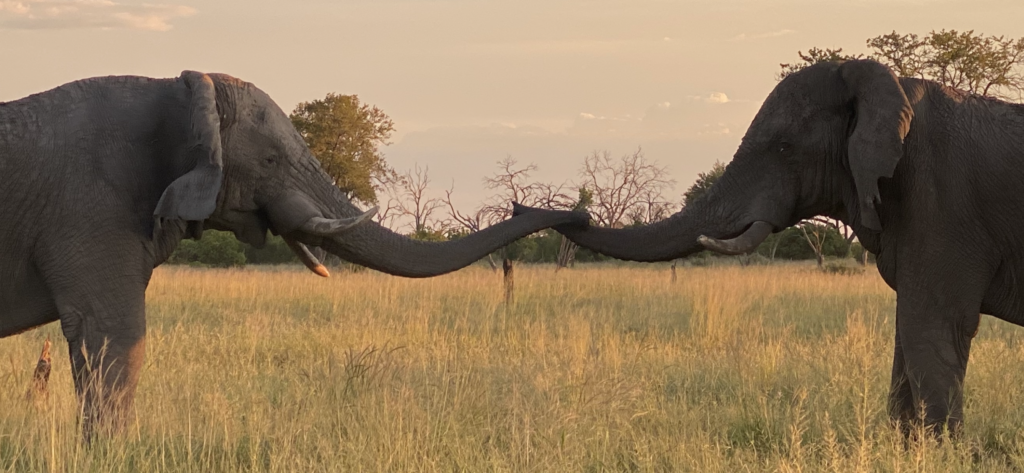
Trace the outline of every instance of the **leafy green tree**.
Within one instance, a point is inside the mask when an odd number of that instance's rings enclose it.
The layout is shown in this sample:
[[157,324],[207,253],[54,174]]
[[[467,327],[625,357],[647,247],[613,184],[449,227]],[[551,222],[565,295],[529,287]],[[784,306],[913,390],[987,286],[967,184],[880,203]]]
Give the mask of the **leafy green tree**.
[[717,160],[710,170],[706,172],[699,173],[696,181],[684,193],[684,207],[690,205],[705,194],[720,177],[724,174],[726,165]]
[[900,77],[923,77],[926,61],[921,49],[928,44],[928,40],[919,38],[917,34],[900,34],[894,31],[892,33],[871,38],[867,40],[867,46],[873,50],[872,58],[890,66]]
[[329,176],[333,178],[337,186],[352,197],[367,203],[377,203],[377,183],[386,182],[396,175],[387,165],[379,147],[390,144],[389,139],[394,129],[393,121],[379,108],[361,103],[356,95],[341,95],[330,93],[324,99],[300,103],[290,116],[295,127],[303,137],[307,145]]
[[802,61],[794,63],[784,63],[780,64],[781,70],[776,77],[780,81],[789,75],[819,62],[840,61],[855,59],[860,59],[864,55],[852,55],[844,54],[842,48],[833,49],[829,48],[821,49],[812,46],[805,55],[802,51],[798,51],[798,55]]
[[[1003,36],[987,36],[972,30],[961,32],[954,30],[932,31],[926,35],[902,34],[895,31],[865,40],[870,52],[869,57],[889,66],[901,77],[915,77],[932,80],[954,88],[965,90],[972,93],[1006,99],[1020,99],[1024,91],[1024,38],[1016,39]],[[807,54],[798,51],[801,62],[780,65],[779,80],[792,73],[819,62],[857,59],[865,56],[844,54],[842,48],[834,49],[811,48]]]
[[1019,97],[1024,86],[1024,77],[1022,69],[1024,65],[1024,38],[1015,40],[1001,36],[986,36],[969,31],[960,33],[954,30],[936,32],[931,32],[925,41],[923,52],[923,75],[949,86],[982,95],[1004,98]]
[[576,211],[586,211],[593,202],[593,192],[585,186],[580,186],[578,189],[578,197],[571,210]]

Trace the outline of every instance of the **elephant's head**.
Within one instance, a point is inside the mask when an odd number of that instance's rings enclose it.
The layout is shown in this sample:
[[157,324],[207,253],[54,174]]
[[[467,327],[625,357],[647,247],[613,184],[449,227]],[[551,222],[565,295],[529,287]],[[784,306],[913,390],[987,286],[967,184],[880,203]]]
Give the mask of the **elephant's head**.
[[[641,261],[663,261],[682,257],[707,248],[730,255],[753,251],[769,234],[816,215],[829,215],[853,224],[858,233],[880,232],[886,223],[884,211],[880,214],[879,178],[891,177],[903,153],[903,140],[909,132],[913,111],[899,80],[888,67],[871,60],[816,64],[783,79],[765,101],[750,126],[726,171],[704,197],[665,220],[648,226],[617,230],[598,228],[558,228],[580,245],[617,258]],[[534,209],[519,207],[515,214],[539,213]]]
[[326,271],[306,247],[318,246],[346,260],[392,274],[414,277],[432,276],[461,268],[516,239],[552,225],[585,223],[585,214],[565,212],[512,219],[457,241],[441,243],[425,243],[400,236],[370,221],[375,210],[361,211],[336,187],[307,147],[288,116],[262,91],[250,84],[226,75],[186,71],[179,80],[189,95],[188,145],[184,147],[191,169],[173,181],[163,193],[155,210],[157,221],[187,221],[194,237],[201,233],[203,225],[233,232],[239,240],[258,247],[264,245],[267,230],[282,235],[299,258],[315,273],[326,276]]

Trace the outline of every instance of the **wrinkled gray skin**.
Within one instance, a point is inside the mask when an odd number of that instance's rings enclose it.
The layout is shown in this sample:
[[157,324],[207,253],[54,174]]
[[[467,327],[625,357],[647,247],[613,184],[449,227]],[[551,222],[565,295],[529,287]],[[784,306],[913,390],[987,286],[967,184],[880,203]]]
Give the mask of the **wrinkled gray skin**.
[[76,387],[83,400],[87,435],[96,427],[118,427],[131,404],[143,359],[146,327],[144,299],[153,268],[165,261],[183,237],[201,235],[203,226],[232,231],[240,240],[258,247],[264,243],[268,229],[282,235],[312,270],[318,266],[304,245],[319,246],[348,261],[399,276],[426,277],[454,271],[523,236],[556,224],[586,223],[586,215],[564,212],[515,218],[453,242],[429,243],[404,238],[370,221],[339,230],[334,219],[359,216],[364,213],[347,200],[324,173],[285,114],[262,90],[229,76],[186,71],[180,78],[103,77],[78,81],[17,101],[0,104],[0,263],[0,338],[57,320],[68,341]]
[[[781,81],[756,115],[726,172],[704,198],[662,222],[634,229],[556,228],[579,245],[621,259],[640,261],[668,261],[702,250],[701,235],[707,248],[736,253],[753,250],[766,234],[752,235],[761,221],[778,231],[817,214],[835,217],[852,226],[866,248],[876,254],[880,275],[897,293],[895,349],[890,397],[890,417],[906,428],[917,418],[915,406],[925,403],[925,423],[937,431],[946,426],[957,432],[964,414],[962,389],[972,339],[979,325],[979,311],[1019,325],[1024,324],[1024,296],[1017,276],[1024,273],[1024,107],[957,91],[929,81],[896,77],[887,67],[872,61],[816,64]],[[544,213],[520,206],[516,214]]]

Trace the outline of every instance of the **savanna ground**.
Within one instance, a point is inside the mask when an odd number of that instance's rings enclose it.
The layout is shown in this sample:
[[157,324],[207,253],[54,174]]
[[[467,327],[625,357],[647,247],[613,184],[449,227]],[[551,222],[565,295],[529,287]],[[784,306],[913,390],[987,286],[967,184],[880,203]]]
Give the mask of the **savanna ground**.
[[[136,402],[136,419],[126,434],[84,448],[77,438],[76,405],[63,341],[56,323],[0,342],[0,471],[729,471],[1020,471],[1024,462],[1024,367],[1024,330],[986,317],[975,343],[967,383],[966,434],[960,442],[904,444],[888,425],[885,404],[891,361],[895,296],[871,268],[859,275],[825,275],[810,266],[684,268],[674,284],[665,265],[623,267],[593,266],[555,273],[550,266],[516,268],[516,303],[504,306],[501,276],[479,266],[434,279],[410,280],[370,272],[340,273],[325,281],[297,268],[270,270],[158,269],[149,290],[148,355]],[[39,348],[47,335],[57,341],[48,400],[36,406],[24,399]]]

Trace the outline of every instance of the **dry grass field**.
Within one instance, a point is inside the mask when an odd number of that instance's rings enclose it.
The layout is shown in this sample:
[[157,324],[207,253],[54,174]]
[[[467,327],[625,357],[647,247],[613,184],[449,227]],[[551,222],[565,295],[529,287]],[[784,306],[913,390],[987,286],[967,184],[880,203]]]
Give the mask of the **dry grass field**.
[[[0,471],[302,471],[588,472],[611,471],[1020,471],[1024,464],[1024,331],[986,317],[975,344],[968,376],[966,436],[960,442],[904,444],[888,426],[885,405],[891,359],[895,295],[871,269],[860,275],[825,275],[808,266],[686,268],[672,284],[666,265],[598,266],[555,273],[551,267],[517,267],[515,304],[504,306],[500,274],[476,266],[438,279],[410,280],[368,272],[340,273],[325,281],[297,268],[229,270],[159,268],[148,291],[148,356],[136,402],[137,418],[125,435],[84,447],[77,441],[76,407],[63,340],[56,324],[0,341]],[[24,400],[39,349],[47,335],[56,341],[49,399],[35,406]]]

